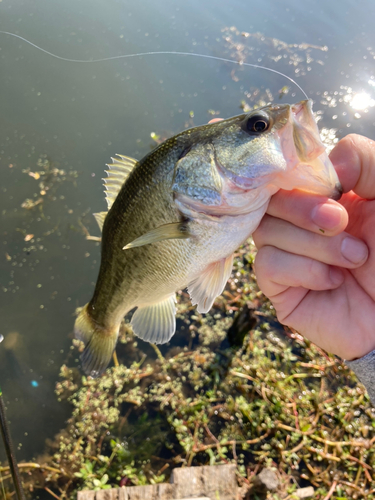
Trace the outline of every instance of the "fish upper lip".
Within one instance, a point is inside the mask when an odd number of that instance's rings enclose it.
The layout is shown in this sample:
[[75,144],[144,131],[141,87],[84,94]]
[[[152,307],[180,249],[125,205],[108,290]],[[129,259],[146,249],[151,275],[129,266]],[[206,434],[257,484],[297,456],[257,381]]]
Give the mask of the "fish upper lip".
[[[304,100],[299,102],[295,104],[292,104],[290,107],[291,110],[294,115],[298,115],[305,107],[311,101],[310,99],[306,99]],[[311,107],[311,104],[310,105]]]

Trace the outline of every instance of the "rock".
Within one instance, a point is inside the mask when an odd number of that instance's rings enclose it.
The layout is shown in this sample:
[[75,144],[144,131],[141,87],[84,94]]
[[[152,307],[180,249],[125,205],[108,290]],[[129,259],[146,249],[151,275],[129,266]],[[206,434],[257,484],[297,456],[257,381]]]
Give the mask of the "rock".
[[86,490],[78,492],[77,500],[187,500],[238,500],[238,490],[236,474],[236,468],[234,464],[226,465],[194,467],[177,468],[172,471],[171,479],[171,483],[163,483],[151,485],[137,486],[124,486],[120,488],[106,489],[98,491],[90,491]]
[[269,468],[265,468],[253,479],[253,487],[255,491],[259,491],[260,493],[270,491],[275,491],[279,487],[280,483],[278,476],[275,470]]
[[300,499],[311,498],[315,497],[314,496],[314,488],[311,486],[308,487],[300,488],[293,493]]
[[170,481],[174,487],[174,499],[180,499],[196,497],[207,497],[211,499],[230,500],[236,500],[238,488],[236,474],[236,468],[234,464],[227,465],[192,467],[177,468],[173,469]]

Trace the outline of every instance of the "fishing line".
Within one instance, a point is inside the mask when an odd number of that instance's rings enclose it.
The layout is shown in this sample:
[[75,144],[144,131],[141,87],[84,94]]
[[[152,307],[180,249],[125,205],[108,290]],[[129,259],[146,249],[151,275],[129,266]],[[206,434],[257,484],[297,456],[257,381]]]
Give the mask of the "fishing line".
[[55,58],[66,62],[77,63],[96,63],[114,60],[139,57],[143,56],[172,55],[197,57],[225,62],[242,66],[246,66],[262,70],[266,70],[286,78],[302,92],[306,99],[309,99],[306,93],[297,82],[287,75],[274,69],[259,65],[210,55],[190,52],[170,51],[153,51],[130,54],[126,54],[96,59],[84,60],[73,59],[62,57],[48,51],[17,34],[0,30],[0,34],[5,34],[19,39],[37,49]]

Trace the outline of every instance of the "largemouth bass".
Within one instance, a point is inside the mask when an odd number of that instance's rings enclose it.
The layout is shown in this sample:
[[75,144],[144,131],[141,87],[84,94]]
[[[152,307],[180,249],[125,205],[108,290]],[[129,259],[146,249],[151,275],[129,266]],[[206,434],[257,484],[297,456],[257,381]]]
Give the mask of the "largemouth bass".
[[189,129],[167,140],[139,161],[120,155],[111,164],[105,184],[106,197],[109,211],[95,214],[102,231],[102,247],[100,271],[92,299],[81,311],[75,323],[75,335],[86,344],[81,358],[84,371],[94,376],[101,374],[109,363],[116,343],[121,322],[126,313],[137,306],[130,322],[134,333],[145,341],[156,343],[167,343],[175,332],[176,291],[187,287],[193,304],[202,313],[208,312],[217,296],[221,294],[231,273],[234,252],[256,229],[267,208],[271,196],[280,189],[291,190],[296,188],[338,199],[342,191],[337,175],[322,144],[309,100],[293,105],[271,105],[215,123]]

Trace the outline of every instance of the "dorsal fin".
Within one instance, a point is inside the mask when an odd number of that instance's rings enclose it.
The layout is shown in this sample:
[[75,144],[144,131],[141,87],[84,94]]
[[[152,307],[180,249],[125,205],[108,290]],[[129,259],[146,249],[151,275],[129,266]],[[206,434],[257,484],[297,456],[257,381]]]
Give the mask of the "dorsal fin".
[[126,156],[117,154],[117,158],[111,158],[113,163],[107,165],[110,169],[105,171],[107,174],[107,178],[103,179],[104,181],[106,199],[109,211],[113,203],[123,184],[135,166],[138,162],[133,158]]
[[105,218],[108,212],[106,212],[102,211],[104,212],[94,213],[93,214],[98,224],[101,231],[102,231],[104,223]]

